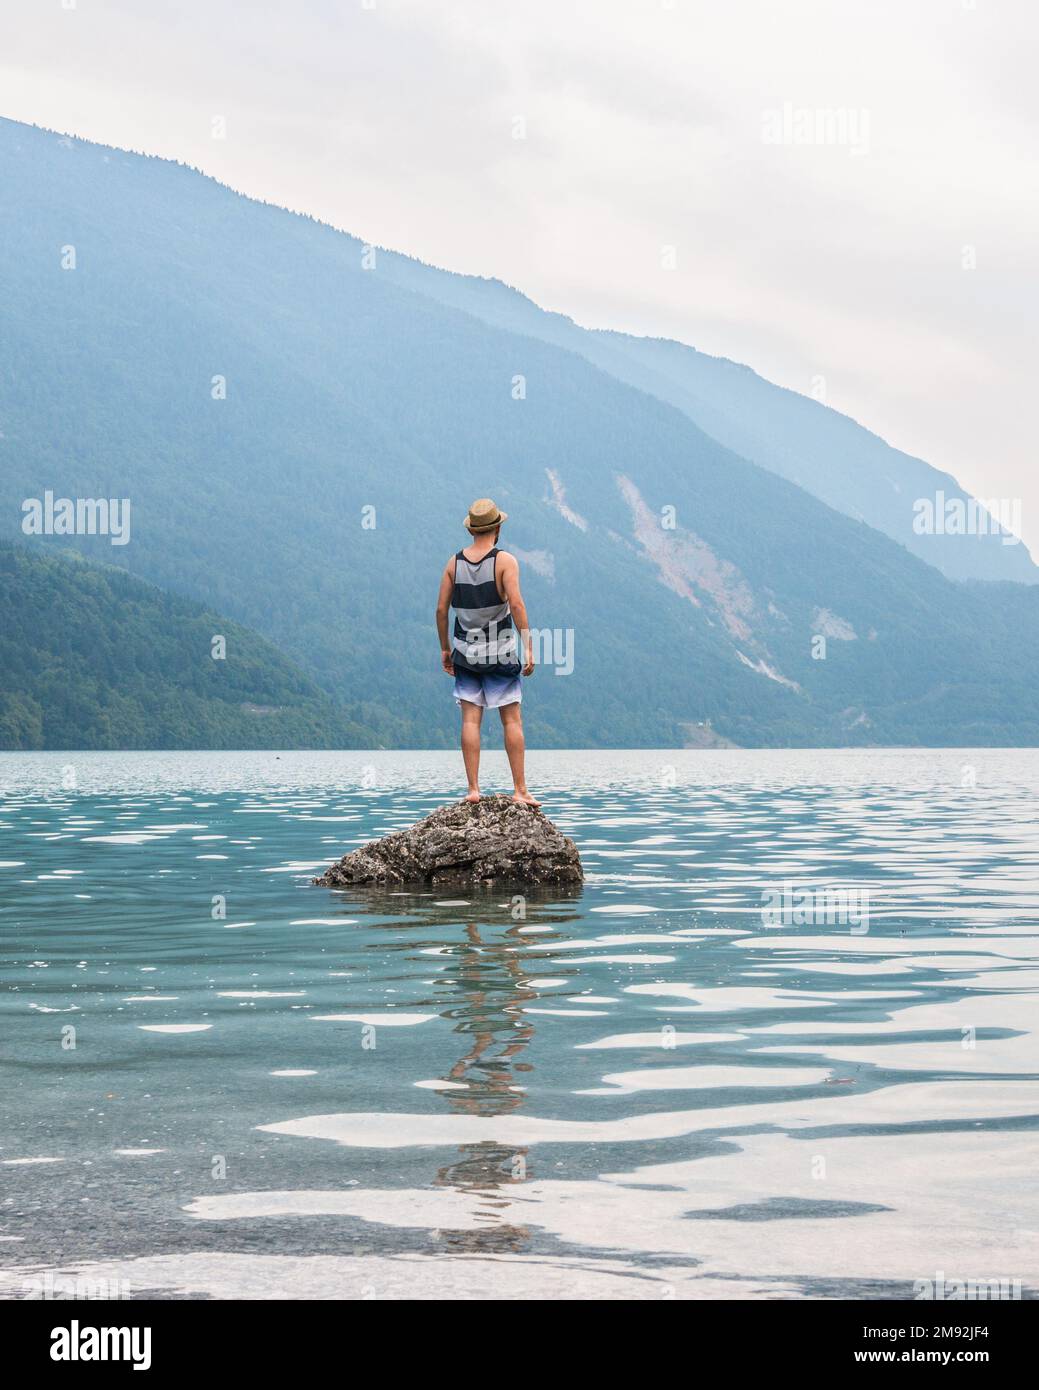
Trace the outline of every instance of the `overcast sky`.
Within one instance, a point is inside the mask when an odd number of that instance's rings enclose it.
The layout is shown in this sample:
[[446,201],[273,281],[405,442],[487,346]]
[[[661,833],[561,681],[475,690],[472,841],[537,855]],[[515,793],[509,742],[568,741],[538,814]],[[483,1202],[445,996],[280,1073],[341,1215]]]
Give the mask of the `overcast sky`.
[[1034,69],[1039,7],[1024,0],[436,0],[0,0],[0,114],[107,143],[186,161],[244,192],[318,216],[361,237],[451,269],[497,277],[585,325],[675,337],[808,394],[823,381],[827,399],[898,446],[954,473],[976,496],[1022,500],[1022,533],[1039,556],[1039,468],[1024,405],[1034,394],[1039,225],[1038,90]]

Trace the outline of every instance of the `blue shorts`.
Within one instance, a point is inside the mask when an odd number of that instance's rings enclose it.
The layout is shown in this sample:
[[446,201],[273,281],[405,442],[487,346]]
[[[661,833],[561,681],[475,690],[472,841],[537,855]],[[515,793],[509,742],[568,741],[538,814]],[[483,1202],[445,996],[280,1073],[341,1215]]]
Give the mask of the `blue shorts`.
[[520,676],[479,675],[469,671],[456,670],[454,696],[456,702],[466,701],[482,708],[495,708],[514,703],[520,703],[522,699]]

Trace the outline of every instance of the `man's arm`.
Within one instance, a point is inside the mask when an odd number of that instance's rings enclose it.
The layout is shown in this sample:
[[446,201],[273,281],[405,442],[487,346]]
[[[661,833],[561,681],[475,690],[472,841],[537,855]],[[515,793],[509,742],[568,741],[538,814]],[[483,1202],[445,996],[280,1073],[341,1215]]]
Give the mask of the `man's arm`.
[[519,577],[519,564],[515,557],[506,552],[500,552],[502,586],[520,636],[522,646],[525,650],[522,667],[523,676],[530,676],[533,672],[535,664],[533,643],[531,639],[528,615],[521,593]]
[[436,620],[441,652],[442,668],[448,675],[454,675],[452,651],[448,635],[448,619],[454,580],[454,556],[445,567],[441,580],[436,610]]

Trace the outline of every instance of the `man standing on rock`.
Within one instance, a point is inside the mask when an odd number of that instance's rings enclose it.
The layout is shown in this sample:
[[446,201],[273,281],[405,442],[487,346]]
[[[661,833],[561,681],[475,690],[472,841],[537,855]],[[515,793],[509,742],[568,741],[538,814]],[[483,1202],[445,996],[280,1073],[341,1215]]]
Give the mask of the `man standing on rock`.
[[[468,786],[466,801],[480,801],[478,779],[483,709],[498,708],[502,722],[505,746],[514,783],[513,801],[535,806],[540,803],[527,791],[524,767],[525,744],[521,718],[521,676],[531,676],[535,662],[527,614],[520,590],[518,560],[497,546],[501,526],[508,517],[489,498],[474,500],[464,522],[473,542],[450,558],[442,575],[436,613],[443,671],[455,678],[454,696],[462,715],[461,745]],[[455,609],[454,635],[448,640],[448,615],[450,607]]]

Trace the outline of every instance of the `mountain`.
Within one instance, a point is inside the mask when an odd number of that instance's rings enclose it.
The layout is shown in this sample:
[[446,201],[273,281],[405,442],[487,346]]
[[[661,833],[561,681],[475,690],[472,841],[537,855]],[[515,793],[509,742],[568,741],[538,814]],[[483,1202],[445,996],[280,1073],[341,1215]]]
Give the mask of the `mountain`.
[[[201,603],[263,634],[336,700],[364,711],[364,741],[440,747],[455,739],[456,713],[438,659],[432,608],[445,558],[465,540],[460,521],[471,498],[490,494],[511,514],[503,540],[520,556],[530,617],[574,661],[541,668],[526,690],[529,741],[546,746],[668,747],[708,739],[749,745],[1039,742],[1036,588],[1017,584],[956,584],[893,540],[719,443],[676,406],[620,380],[576,351],[502,326],[396,279],[395,259],[313,220],[250,200],[187,168],[0,120],[0,187],[10,206],[0,224],[0,285],[6,325],[0,343],[0,529],[38,551],[74,549]],[[51,499],[129,499],[128,536],[30,534],[22,528]]]
[[747,366],[709,355],[679,342],[582,328],[566,316],[541,309],[528,298],[500,282],[443,271],[393,252],[381,253],[381,273],[393,281],[511,332],[529,335],[574,351],[617,379],[677,407],[703,431],[739,455],[792,481],[836,510],[876,528],[952,578],[1039,583],[1039,570],[1024,544],[986,518],[983,534],[917,534],[915,502],[942,498],[945,505],[969,507],[972,500],[952,476],[893,447],[857,422],[816,400],[767,381]]
[[322,747],[371,743],[371,734],[363,718],[351,718],[262,638],[190,601],[168,595],[118,569],[97,567],[70,553],[50,557],[33,553],[26,547],[0,542],[0,672],[0,749],[211,748]]

